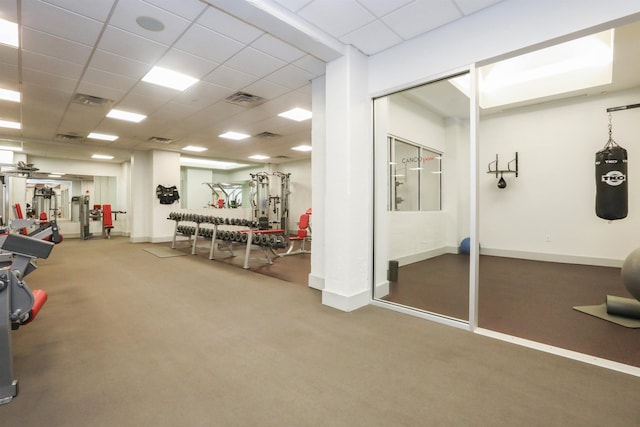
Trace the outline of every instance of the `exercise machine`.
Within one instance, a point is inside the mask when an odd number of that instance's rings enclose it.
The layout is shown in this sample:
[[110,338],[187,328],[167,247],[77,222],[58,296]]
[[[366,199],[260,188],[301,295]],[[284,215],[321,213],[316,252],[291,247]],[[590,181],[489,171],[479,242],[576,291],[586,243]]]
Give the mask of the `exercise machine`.
[[258,224],[258,228],[262,230],[273,229],[281,229],[287,236],[289,229],[288,223],[289,217],[289,204],[288,200],[290,193],[289,187],[290,179],[290,173],[275,172],[271,173],[265,172],[259,172],[254,174],[250,174],[251,179],[249,184],[251,188],[252,198],[252,208],[253,218]]
[[10,234],[0,237],[0,248],[4,252],[0,255],[11,254],[11,264],[0,269],[0,404],[8,404],[18,393],[18,381],[13,378],[13,356],[11,344],[11,331],[16,330],[34,320],[47,299],[47,293],[42,290],[31,291],[24,280],[25,276],[34,271],[36,267],[32,261],[37,258],[47,258],[52,250],[54,243],[32,237],[24,236],[17,234]]
[[[297,234],[288,238],[290,244],[287,252],[278,255],[282,257],[285,256],[311,253],[311,250],[306,248],[306,243],[311,241],[311,226],[310,219],[312,211],[310,207],[306,212],[301,215],[299,219]],[[299,242],[299,248],[294,250],[294,249],[295,242]]]

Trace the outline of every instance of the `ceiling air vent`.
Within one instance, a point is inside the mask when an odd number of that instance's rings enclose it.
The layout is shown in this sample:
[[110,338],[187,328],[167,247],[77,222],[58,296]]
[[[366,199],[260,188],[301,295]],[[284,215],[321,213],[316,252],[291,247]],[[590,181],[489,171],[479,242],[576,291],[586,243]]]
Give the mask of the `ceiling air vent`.
[[169,144],[173,142],[173,139],[166,138],[154,136],[153,136],[148,139],[149,143],[150,142],[156,143]]
[[259,96],[243,92],[237,92],[232,95],[224,99],[227,102],[246,107],[253,107],[263,103],[267,100]]
[[108,99],[81,93],[77,93],[72,97],[72,102],[75,103],[91,107],[99,107],[112,104],[113,100]]
[[84,140],[84,137],[80,135],[74,134],[63,134],[59,133],[58,135],[57,133],[55,139],[62,141],[79,141]]
[[282,136],[280,134],[276,134],[271,132],[266,131],[255,135],[255,137],[260,138],[269,139],[278,138]]
[[272,159],[288,159],[291,157],[284,155],[276,155],[278,156],[273,156]]

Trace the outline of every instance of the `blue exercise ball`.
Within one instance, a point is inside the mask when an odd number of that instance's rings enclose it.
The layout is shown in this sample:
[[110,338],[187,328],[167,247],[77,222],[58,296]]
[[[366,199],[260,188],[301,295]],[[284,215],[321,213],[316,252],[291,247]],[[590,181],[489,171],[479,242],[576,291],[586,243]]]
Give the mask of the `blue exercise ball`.
[[460,244],[459,251],[460,254],[464,254],[469,255],[470,253],[470,238],[468,237],[462,240]]

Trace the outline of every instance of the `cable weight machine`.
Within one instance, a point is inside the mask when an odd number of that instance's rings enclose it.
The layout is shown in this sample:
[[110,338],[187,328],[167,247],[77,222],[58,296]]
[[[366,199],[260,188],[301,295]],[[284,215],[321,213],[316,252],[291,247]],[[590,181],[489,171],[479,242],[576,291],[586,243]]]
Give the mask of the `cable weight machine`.
[[271,173],[265,172],[259,172],[254,174],[250,174],[251,178],[250,182],[253,220],[257,222],[259,229],[264,230],[275,228],[284,230],[284,235],[288,237],[289,229],[289,203],[288,199],[290,194],[289,186],[290,182],[290,173],[275,172]]

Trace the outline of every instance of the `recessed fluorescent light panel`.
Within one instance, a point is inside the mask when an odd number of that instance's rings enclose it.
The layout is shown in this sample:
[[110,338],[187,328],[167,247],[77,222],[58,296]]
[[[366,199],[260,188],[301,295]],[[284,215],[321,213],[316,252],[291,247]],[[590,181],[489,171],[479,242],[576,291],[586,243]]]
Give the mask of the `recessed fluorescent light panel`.
[[295,108],[288,111],[278,114],[278,116],[297,121],[303,121],[311,118],[313,114],[309,111],[301,108]]
[[17,24],[0,18],[0,43],[13,47],[18,47],[19,45],[18,28]]
[[290,149],[303,152],[307,152],[312,151],[312,147],[308,145],[302,145],[294,147],[293,147]]
[[114,157],[109,155],[93,154],[92,157],[93,159],[110,160],[114,158]]
[[13,129],[21,129],[21,123],[12,121],[0,120],[0,127],[8,128]]
[[164,68],[155,66],[141,79],[143,81],[177,90],[183,91],[199,81],[199,80],[190,76]]
[[182,148],[182,150],[186,151],[197,152],[203,152],[208,150],[207,148],[198,146],[187,146]]
[[230,170],[249,166],[250,165],[231,162],[227,162],[207,159],[195,158],[181,157],[180,162],[181,166],[194,167],[212,169]]
[[23,151],[22,147],[16,146],[12,146],[0,145],[0,150],[9,151]]
[[122,110],[112,109],[107,115],[107,117],[122,120],[138,123],[145,119],[147,117],[144,115],[135,113],[127,112]]
[[21,97],[20,92],[15,91],[6,89],[1,89],[0,87],[0,99],[3,100],[15,102],[19,102],[21,101]]
[[242,133],[230,131],[219,135],[219,137],[228,139],[237,140],[242,140],[250,137],[250,135]]
[[58,178],[62,177],[62,175],[56,174],[49,174],[48,177],[51,178]]
[[118,139],[118,136],[105,134],[97,133],[91,133],[86,137],[93,139],[103,140],[110,141],[114,141]]
[[261,155],[253,155],[248,157],[251,159],[256,160],[265,160],[270,158],[269,156]]

